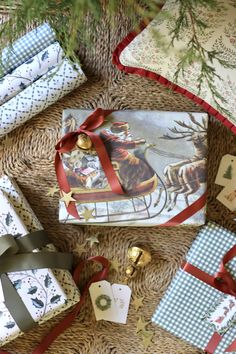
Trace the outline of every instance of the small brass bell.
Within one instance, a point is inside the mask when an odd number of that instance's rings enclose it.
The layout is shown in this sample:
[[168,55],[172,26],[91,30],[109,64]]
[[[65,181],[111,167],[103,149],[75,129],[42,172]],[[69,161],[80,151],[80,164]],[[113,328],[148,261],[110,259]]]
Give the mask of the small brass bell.
[[78,139],[76,144],[80,149],[87,150],[91,148],[92,146],[92,142],[90,138],[90,137],[83,133],[81,133],[80,135],[79,133]]
[[130,265],[126,268],[126,276],[129,278],[135,277],[137,274],[137,270],[134,266]]
[[126,277],[128,278],[132,278],[136,276],[137,274],[138,269],[146,266],[151,260],[151,255],[148,251],[136,246],[135,246],[128,249],[128,259],[130,264],[127,266],[126,271]]
[[132,247],[128,249],[128,257],[129,261],[137,267],[137,268],[146,266],[151,260],[151,256],[149,252],[139,247]]

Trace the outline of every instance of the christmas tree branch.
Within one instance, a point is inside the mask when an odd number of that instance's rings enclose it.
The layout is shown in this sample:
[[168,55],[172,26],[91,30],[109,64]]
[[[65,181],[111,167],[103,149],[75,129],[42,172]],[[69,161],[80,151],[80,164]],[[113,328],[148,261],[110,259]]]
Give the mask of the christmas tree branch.
[[197,5],[193,0],[176,0],[179,4],[179,16],[177,19],[175,28],[171,32],[171,45],[174,46],[175,40],[179,40],[183,32],[186,28],[191,29],[191,37],[187,44],[187,50],[183,53],[177,66],[177,69],[174,75],[174,80],[178,82],[180,73],[184,77],[186,73],[186,69],[194,63],[198,63],[200,66],[200,73],[197,79],[197,83],[198,95],[200,95],[204,84],[207,85],[211,93],[213,101],[219,110],[224,114],[231,117],[231,113],[224,107],[225,100],[218,90],[214,83],[215,79],[223,80],[216,72],[214,65],[214,61],[219,63],[225,68],[236,68],[236,65],[231,64],[227,61],[222,59],[220,56],[220,52],[213,50],[207,50],[200,41],[198,33],[200,33],[208,27],[206,23],[199,19],[197,9],[199,5],[207,7],[214,11],[220,10],[218,1],[212,0],[199,0]]

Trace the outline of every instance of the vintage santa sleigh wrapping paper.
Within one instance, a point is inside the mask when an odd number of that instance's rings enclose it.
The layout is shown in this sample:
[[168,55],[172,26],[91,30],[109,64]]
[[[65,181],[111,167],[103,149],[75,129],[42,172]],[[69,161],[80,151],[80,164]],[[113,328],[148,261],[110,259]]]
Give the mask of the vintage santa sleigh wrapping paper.
[[178,271],[164,297],[161,301],[152,319],[152,321],[179,337],[204,350],[208,353],[215,354],[222,354],[226,352],[236,352],[236,309],[236,283],[234,279],[236,274],[235,268],[236,262],[236,234],[212,222],[208,222],[200,231],[187,256],[182,268]]
[[[57,146],[61,161],[56,158],[56,170],[62,197],[60,201],[59,220],[63,223],[77,223],[128,226],[178,225],[179,224],[200,225],[205,223],[205,208],[207,161],[207,137],[208,115],[203,113],[145,111],[105,111],[98,109],[94,112],[89,110],[75,109],[67,109],[63,111],[62,134],[62,139]],[[114,192],[109,179],[109,172],[105,171],[110,161],[115,177],[123,190],[123,194]],[[84,134],[80,135],[78,129],[82,129],[85,134],[90,134],[89,129],[101,140],[95,148],[93,142],[87,146],[85,137],[85,146],[81,145]],[[101,144],[106,151],[109,159],[105,164],[101,155]],[[81,143],[69,142],[70,138],[74,139],[76,133]],[[67,188],[63,188],[66,179]],[[62,182],[64,172],[66,176]],[[103,120],[97,125],[99,119]],[[74,212],[70,212],[73,206]]]
[[[80,295],[77,287],[75,284],[69,271],[63,270],[52,270],[44,268],[40,269],[10,272],[7,275],[24,304],[33,320],[38,323],[42,323],[60,313],[80,301]],[[12,235],[23,240],[27,234],[43,229],[23,195],[14,181],[5,176],[0,179],[0,242],[4,235]],[[0,347],[24,332],[19,327],[22,323],[18,325],[15,320],[14,308],[9,309],[5,298],[2,291],[2,280],[0,283]],[[55,252],[56,250],[52,243],[42,248],[50,252]],[[1,244],[1,253],[4,252],[4,245]],[[40,237],[40,235],[35,234],[34,237]],[[32,252],[37,252],[37,248],[36,250]]]

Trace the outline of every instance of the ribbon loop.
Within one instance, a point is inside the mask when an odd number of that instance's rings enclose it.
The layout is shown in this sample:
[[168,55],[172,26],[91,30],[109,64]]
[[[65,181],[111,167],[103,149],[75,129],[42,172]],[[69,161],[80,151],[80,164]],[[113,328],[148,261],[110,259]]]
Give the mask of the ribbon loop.
[[8,234],[0,237],[0,276],[3,292],[5,305],[19,328],[24,332],[28,331],[35,326],[35,322],[17,291],[11,282],[6,273],[14,272],[20,270],[26,270],[48,268],[71,269],[73,258],[72,254],[55,252],[31,252],[36,249],[43,247],[50,243],[51,243],[45,231],[39,230],[20,238],[16,238],[12,235]]
[[[79,129],[73,132],[68,133],[60,140],[56,146],[55,167],[58,183],[61,191],[68,193],[71,191],[63,165],[61,158],[61,154],[71,151],[75,147],[79,134],[83,133],[89,136],[97,153],[99,159],[102,167],[106,176],[113,193],[122,195],[125,194],[118,178],[114,170],[104,144],[102,140],[99,135],[92,132],[99,127],[104,123],[105,117],[109,115],[113,111],[109,110],[105,110],[98,108],[80,125]],[[77,219],[81,219],[80,218],[74,201],[71,201],[67,207],[68,213]],[[79,200],[79,194],[72,197],[74,197]]]
[[230,273],[225,270],[225,272],[219,272],[215,274],[214,283],[215,287],[222,292],[235,296],[236,296],[236,283],[234,279],[232,277]]
[[10,255],[16,254],[18,252],[19,248],[15,239],[11,234],[6,234],[8,235],[2,235],[4,236],[0,237],[0,258],[2,258],[6,257]]

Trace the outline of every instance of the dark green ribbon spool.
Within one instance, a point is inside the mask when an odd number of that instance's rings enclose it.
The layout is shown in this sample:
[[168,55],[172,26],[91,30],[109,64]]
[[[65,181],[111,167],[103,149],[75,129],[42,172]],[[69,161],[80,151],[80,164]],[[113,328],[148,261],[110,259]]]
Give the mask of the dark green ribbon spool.
[[0,237],[0,275],[3,291],[5,304],[8,310],[22,332],[26,332],[33,328],[36,324],[18,293],[9,279],[6,273],[11,272],[46,268],[63,269],[71,269],[73,260],[72,254],[67,253],[43,251],[31,252],[37,248],[41,248],[51,243],[51,242],[44,230],[41,230],[30,233],[23,237],[17,238],[10,234]]

